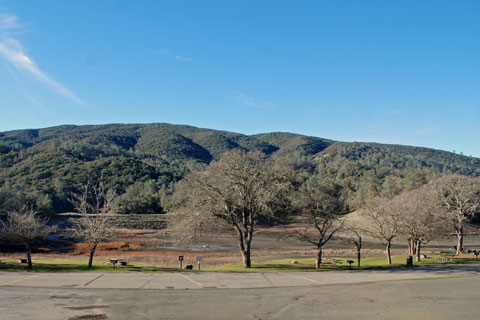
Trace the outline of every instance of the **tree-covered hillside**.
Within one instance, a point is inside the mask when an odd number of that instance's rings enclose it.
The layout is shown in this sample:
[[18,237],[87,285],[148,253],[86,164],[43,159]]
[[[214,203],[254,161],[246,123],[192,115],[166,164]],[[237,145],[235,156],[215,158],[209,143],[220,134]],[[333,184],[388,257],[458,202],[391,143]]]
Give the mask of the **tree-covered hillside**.
[[332,144],[316,156],[316,159],[325,162],[334,163],[343,159],[355,161],[364,166],[371,168],[403,169],[408,167],[412,167],[420,169],[432,169],[440,173],[453,173],[471,176],[480,176],[480,159],[456,154],[450,152],[420,147],[371,143],[344,143],[338,142]]
[[316,172],[328,173],[341,180],[360,181],[362,177],[373,172],[384,183],[390,175],[400,176],[405,169],[426,169],[439,173],[455,173],[480,177],[480,159],[424,148],[366,143],[347,143],[289,133],[268,133],[249,136],[236,133],[169,124],[110,124],[93,126],[79,126],[67,125],[42,129],[19,130],[0,133],[0,203],[5,211],[11,199],[25,199],[37,202],[43,211],[52,213],[70,210],[69,198],[72,192],[79,192],[87,181],[102,179],[116,190],[119,210],[126,213],[140,212],[144,213],[163,212],[168,208],[168,196],[175,184],[189,171],[206,166],[212,161],[218,160],[225,151],[239,148],[246,151],[259,150],[268,155],[284,160],[306,175]]

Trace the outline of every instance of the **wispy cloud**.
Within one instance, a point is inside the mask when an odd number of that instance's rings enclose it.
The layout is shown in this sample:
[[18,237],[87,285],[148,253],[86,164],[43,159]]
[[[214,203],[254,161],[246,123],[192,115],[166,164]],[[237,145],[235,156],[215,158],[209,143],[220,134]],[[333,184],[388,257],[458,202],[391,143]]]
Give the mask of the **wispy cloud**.
[[10,14],[0,14],[0,32],[4,30],[6,31],[7,30],[17,29],[20,27],[17,16]]
[[[176,60],[186,62],[191,62],[193,58],[185,57],[177,54],[172,56]],[[157,53],[163,55],[168,55],[170,56],[172,51],[168,49],[161,49],[163,50],[158,50]]]
[[192,59],[187,57],[183,57],[179,55],[176,55],[175,58],[177,60],[188,62],[192,61]]
[[417,130],[413,131],[413,134],[416,135],[420,135],[429,134],[434,132],[437,131],[438,128],[437,127],[432,125],[427,125],[429,126],[425,126]]
[[37,106],[41,108],[44,112],[48,111],[44,104],[40,101],[33,95],[30,92],[24,85],[17,75],[17,73],[13,68],[13,67],[6,65],[6,68],[11,77],[16,85],[12,87],[17,95],[26,99],[32,104]]
[[378,119],[385,118],[394,117],[402,113],[401,112],[400,110],[390,110],[390,111],[379,113],[373,115],[373,118]]
[[381,116],[388,117],[397,115],[401,113],[401,111],[399,110],[393,110],[386,112],[382,114],[381,115]]
[[28,56],[25,49],[17,39],[13,38],[12,33],[20,28],[17,16],[12,14],[0,14],[0,57],[2,58],[19,70],[26,72],[57,92],[63,95],[71,100],[80,104],[84,104],[85,103],[73,93],[60,83],[56,81],[40,69],[36,63]]
[[234,99],[238,102],[246,106],[265,109],[266,108],[275,108],[276,106],[275,104],[265,101],[261,101],[248,94],[243,92],[239,92],[234,95]]

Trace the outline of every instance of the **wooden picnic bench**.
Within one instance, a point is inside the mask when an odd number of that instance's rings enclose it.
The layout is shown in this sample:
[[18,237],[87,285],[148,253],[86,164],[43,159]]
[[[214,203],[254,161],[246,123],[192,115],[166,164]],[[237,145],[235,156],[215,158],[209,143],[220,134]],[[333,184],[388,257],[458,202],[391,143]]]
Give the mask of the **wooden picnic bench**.
[[446,256],[441,256],[443,257],[438,258],[438,261],[444,263],[448,262],[452,262],[455,261],[456,256],[454,255],[444,255]]
[[113,268],[115,268],[117,264],[121,266],[127,266],[127,261],[122,259],[109,259],[108,262]]

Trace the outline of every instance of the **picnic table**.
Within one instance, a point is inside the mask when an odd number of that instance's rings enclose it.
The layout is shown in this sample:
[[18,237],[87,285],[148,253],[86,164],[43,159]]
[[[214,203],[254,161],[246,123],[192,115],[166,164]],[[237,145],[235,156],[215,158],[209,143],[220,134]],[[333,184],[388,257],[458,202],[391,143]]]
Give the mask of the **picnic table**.
[[108,263],[114,268],[115,268],[118,263],[121,266],[127,266],[127,262],[126,260],[114,259],[109,259]]
[[341,264],[342,264],[342,260],[338,259],[333,259],[333,263],[334,265]]
[[331,264],[333,265],[342,264],[342,260],[340,259],[323,259],[322,264]]
[[437,260],[440,262],[444,263],[448,262],[452,262],[455,261],[456,255],[454,254],[449,254],[442,256]]

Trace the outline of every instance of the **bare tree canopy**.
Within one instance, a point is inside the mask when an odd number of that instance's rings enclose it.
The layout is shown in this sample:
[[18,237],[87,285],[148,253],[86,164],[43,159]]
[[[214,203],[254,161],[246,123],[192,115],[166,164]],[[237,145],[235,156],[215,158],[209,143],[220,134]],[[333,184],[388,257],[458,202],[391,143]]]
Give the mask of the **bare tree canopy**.
[[443,207],[456,233],[458,241],[457,246],[457,254],[461,253],[463,248],[464,224],[472,219],[472,218],[480,212],[480,179],[457,175],[450,175],[441,178],[435,181],[437,198],[438,204]]
[[199,231],[219,228],[222,223],[234,229],[237,235],[238,244],[243,258],[245,267],[251,267],[250,250],[255,226],[260,223],[269,223],[286,218],[290,205],[291,178],[289,168],[280,165],[259,152],[245,152],[238,150],[234,150],[227,153],[217,162],[210,165],[206,170],[193,172],[181,181],[174,196],[175,212],[177,223],[177,230],[186,234],[195,234]]
[[317,248],[316,268],[318,269],[322,261],[322,252],[324,245],[343,227],[343,220],[341,218],[348,210],[342,195],[340,186],[328,181],[322,181],[319,176],[314,176],[305,182],[300,189],[296,198],[295,204],[298,209],[301,220],[307,227],[300,230],[296,230],[290,233],[296,239],[312,244]]
[[47,226],[47,221],[40,218],[37,211],[32,206],[26,205],[22,205],[19,209],[8,211],[6,222],[3,226],[3,236],[13,242],[17,242],[25,246],[27,258],[28,268],[32,268],[31,247],[34,241],[41,239],[56,231],[56,226]]
[[110,217],[115,211],[113,206],[115,195],[114,191],[106,190],[102,183],[95,185],[87,183],[84,192],[80,194],[74,194],[71,201],[74,206],[76,211],[82,215],[80,218],[73,221],[72,226],[65,231],[69,236],[73,237],[88,244],[90,252],[88,267],[91,268],[93,263],[93,257],[98,244],[108,241],[114,238],[116,229],[111,223]]
[[401,215],[403,221],[401,233],[408,240],[409,246],[409,255],[416,255],[416,260],[420,261],[421,246],[427,243],[440,235],[445,233],[445,220],[441,213],[442,209],[438,207],[435,197],[435,193],[431,184],[414,190],[405,192],[392,199],[391,204],[391,210],[397,210]]
[[389,200],[382,198],[376,198],[369,207],[361,211],[363,222],[359,227],[363,233],[379,240],[386,248],[387,260],[388,264],[391,264],[391,244],[393,239],[401,234],[403,225],[402,212],[396,207],[391,206],[391,202]]
[[357,266],[359,269],[361,265],[361,261],[362,239],[362,230],[354,223],[352,221],[346,220],[344,223],[344,230],[347,231],[347,236],[343,236],[342,239],[345,242],[350,243],[354,245],[357,257]]

